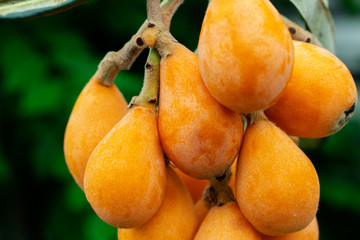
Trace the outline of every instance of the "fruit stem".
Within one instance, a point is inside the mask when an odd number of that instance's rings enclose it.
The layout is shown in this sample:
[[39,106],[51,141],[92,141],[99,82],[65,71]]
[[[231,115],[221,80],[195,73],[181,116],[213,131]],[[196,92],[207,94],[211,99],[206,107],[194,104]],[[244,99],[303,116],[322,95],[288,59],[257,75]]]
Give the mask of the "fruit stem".
[[213,178],[209,180],[210,184],[209,191],[208,189],[209,198],[213,205],[220,206],[222,206],[231,201],[236,201],[235,197],[230,186],[228,184],[229,180],[231,176],[231,168],[229,168],[227,172],[223,175],[222,176]]
[[265,114],[264,111],[255,111],[257,112],[253,112],[246,115],[247,124],[250,126],[254,124],[259,120],[264,120],[268,119]]
[[[131,38],[120,50],[116,52],[112,51],[107,53],[100,63],[96,72],[95,75],[100,83],[105,86],[111,86],[113,83],[118,72],[122,70],[129,70],[132,65],[136,59],[140,54],[146,47],[146,46],[143,42],[141,37],[146,29],[148,29],[148,21],[146,20],[135,34]],[[178,8],[183,2],[185,0],[163,0],[160,7],[161,15],[163,20],[164,28],[168,29],[170,25],[172,17]]]
[[316,36],[314,35],[310,32],[304,29],[300,26],[290,20],[284,16],[282,14],[282,17],[284,21],[287,26],[293,40],[303,41],[304,42],[311,43],[318,46],[323,48],[323,46]]
[[134,105],[140,106],[144,106],[150,104],[155,104],[157,101],[159,91],[160,75],[160,56],[156,49],[150,49],[147,61],[145,65],[145,74],[143,87],[138,97],[133,97],[128,107],[129,109]]
[[153,24],[161,28],[162,26],[163,28],[163,22],[161,14],[160,5],[160,0],[147,0],[147,17],[149,24]]
[[162,30],[155,26],[155,27],[147,29],[142,35],[142,39],[145,44],[151,48],[156,48],[159,53],[161,57],[161,58],[165,58],[172,54],[173,53],[173,49],[177,41],[171,34],[168,30]]

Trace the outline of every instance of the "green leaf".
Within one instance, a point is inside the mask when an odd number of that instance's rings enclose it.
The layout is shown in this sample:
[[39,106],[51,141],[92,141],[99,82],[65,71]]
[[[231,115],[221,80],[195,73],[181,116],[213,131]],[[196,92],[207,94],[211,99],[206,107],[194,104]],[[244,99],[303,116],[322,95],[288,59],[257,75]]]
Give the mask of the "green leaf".
[[87,1],[88,0],[0,0],[0,19],[19,19],[30,18],[52,14],[69,9]]
[[52,82],[51,83],[49,79],[49,83],[45,84],[43,83],[39,85],[30,85],[27,90],[27,92],[24,92],[23,97],[21,100],[19,107],[19,116],[32,116],[41,115],[52,114],[57,111],[57,110],[61,105],[65,90],[64,90],[59,82]]
[[327,0],[290,0],[295,6],[298,10],[304,19],[306,24],[309,29],[320,41],[324,46],[326,48],[333,53],[335,53],[335,35],[334,24],[332,16],[329,9],[329,4]]

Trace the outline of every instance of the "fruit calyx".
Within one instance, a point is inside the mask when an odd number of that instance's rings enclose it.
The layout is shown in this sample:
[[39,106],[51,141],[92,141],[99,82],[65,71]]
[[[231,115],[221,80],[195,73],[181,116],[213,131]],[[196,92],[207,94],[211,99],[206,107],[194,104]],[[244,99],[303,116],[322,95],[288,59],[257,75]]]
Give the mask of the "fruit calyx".
[[230,167],[227,172],[220,176],[213,178],[209,180],[210,184],[210,186],[205,190],[203,199],[204,198],[205,200],[206,194],[208,194],[208,198],[211,203],[211,205],[222,206],[229,202],[234,201],[236,201],[235,197],[230,186],[228,184],[229,180],[231,176],[231,172]]
[[347,123],[353,115],[355,110],[356,105],[356,101],[350,108],[344,111],[345,118],[339,121],[339,124],[341,127]]

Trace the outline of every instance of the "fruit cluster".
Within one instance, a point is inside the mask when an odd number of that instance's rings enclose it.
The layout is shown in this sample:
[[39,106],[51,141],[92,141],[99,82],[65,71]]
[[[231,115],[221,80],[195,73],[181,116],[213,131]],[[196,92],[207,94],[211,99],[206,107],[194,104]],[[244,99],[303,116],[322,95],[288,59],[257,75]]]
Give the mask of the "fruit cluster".
[[203,23],[198,46],[198,56],[176,41],[160,22],[149,22],[147,29],[136,42],[151,48],[145,68],[144,86],[139,96],[133,98],[128,107],[121,93],[112,82],[115,74],[105,74],[103,79],[96,74],[84,88],[75,104],[66,129],[64,143],[65,158],[69,169],[76,182],[84,191],[87,199],[98,216],[107,223],[118,228],[118,239],[319,239],[316,216],[319,200],[319,181],[316,171],[311,162],[289,135],[305,138],[322,138],[339,131],[348,121],[353,114],[357,100],[357,91],[353,78],[344,64],[327,50],[309,43],[293,41],[286,25],[277,11],[268,0],[212,0],[209,4]]

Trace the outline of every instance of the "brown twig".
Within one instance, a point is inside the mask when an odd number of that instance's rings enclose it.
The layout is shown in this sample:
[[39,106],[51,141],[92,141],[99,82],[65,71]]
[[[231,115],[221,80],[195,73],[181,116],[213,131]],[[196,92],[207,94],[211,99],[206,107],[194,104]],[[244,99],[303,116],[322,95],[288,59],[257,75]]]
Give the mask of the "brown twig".
[[140,96],[133,97],[128,107],[130,108],[135,105],[138,106],[143,106],[150,103],[150,104],[154,104],[157,102],[158,92],[159,94],[160,74],[160,56],[156,50],[154,49],[150,49],[150,50],[147,61],[145,65],[145,74],[143,87],[139,95]]
[[[119,71],[124,70],[129,70],[132,65],[141,52],[146,48],[145,44],[143,42],[141,37],[143,33],[148,27],[148,21],[146,20],[142,25],[137,32],[119,51],[115,52],[108,52],[99,64],[98,69],[95,75],[100,83],[106,86],[111,86],[115,78]],[[165,28],[169,28],[171,20],[178,7],[183,3],[183,0],[164,0],[161,4],[161,14],[164,24]]]
[[290,20],[284,16],[282,16],[283,19],[288,28],[293,40],[303,41],[304,42],[311,43],[320,47],[324,47],[323,46],[319,40],[318,41],[317,37],[310,32],[304,29],[300,26]]
[[158,27],[163,26],[163,22],[161,14],[160,5],[160,0],[147,0],[147,21],[148,19],[149,23],[154,24],[160,26]]

